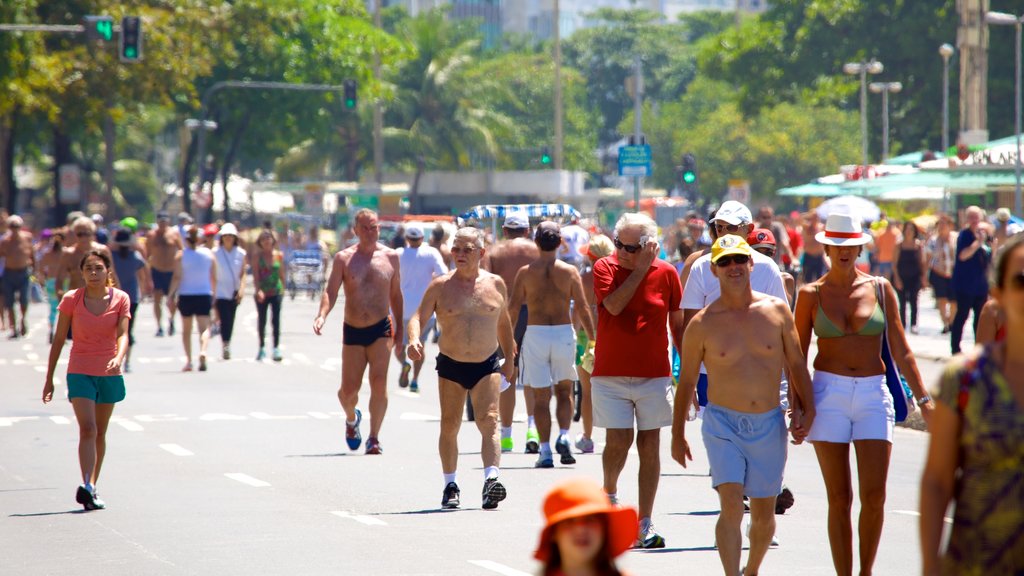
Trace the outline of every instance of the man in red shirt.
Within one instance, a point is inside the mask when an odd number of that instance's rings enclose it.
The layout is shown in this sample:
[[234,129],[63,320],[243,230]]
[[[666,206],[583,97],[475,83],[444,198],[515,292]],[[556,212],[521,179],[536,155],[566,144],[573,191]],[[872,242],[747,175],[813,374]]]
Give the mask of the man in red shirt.
[[617,251],[595,263],[593,270],[595,294],[598,307],[598,324],[592,385],[594,425],[606,428],[606,446],[603,454],[604,488],[613,502],[617,501],[617,483],[633,440],[634,424],[640,461],[639,484],[639,501],[640,531],[636,545],[642,548],[663,548],[666,541],[654,530],[651,517],[660,475],[660,429],[672,423],[672,390],[668,332],[671,325],[673,344],[680,350],[682,339],[683,313],[681,309],[682,287],[672,265],[658,258],[657,229],[655,222],[643,214],[627,213],[616,224],[614,241]]

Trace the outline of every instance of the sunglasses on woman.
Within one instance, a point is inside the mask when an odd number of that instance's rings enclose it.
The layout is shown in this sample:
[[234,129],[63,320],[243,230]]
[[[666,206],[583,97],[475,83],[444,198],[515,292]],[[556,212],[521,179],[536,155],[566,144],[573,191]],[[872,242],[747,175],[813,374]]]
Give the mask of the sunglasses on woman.
[[723,256],[716,261],[715,265],[722,268],[727,267],[735,263],[736,264],[744,265],[748,263],[750,259],[749,256],[741,254],[732,254],[734,255]]
[[643,246],[639,244],[633,245],[629,245],[623,244],[617,237],[614,241],[614,244],[617,249],[623,249],[628,253],[633,254],[637,252],[643,248]]

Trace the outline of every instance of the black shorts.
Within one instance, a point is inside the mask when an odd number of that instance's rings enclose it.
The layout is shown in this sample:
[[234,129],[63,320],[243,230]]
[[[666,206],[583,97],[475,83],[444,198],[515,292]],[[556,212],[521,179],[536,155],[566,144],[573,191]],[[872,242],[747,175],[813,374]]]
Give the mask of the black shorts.
[[209,316],[212,308],[212,295],[179,295],[177,305],[178,311],[182,317],[201,316]]
[[151,276],[153,283],[153,290],[165,294],[169,293],[171,283],[173,276],[173,271],[164,272],[155,269],[151,269]]
[[947,278],[939,275],[933,269],[929,273],[929,281],[933,289],[935,299],[954,299],[954,295],[952,291],[951,282],[951,278]]
[[354,327],[346,323],[343,324],[343,344],[368,347],[381,338],[392,338],[392,328],[390,316],[386,316],[384,319],[370,326],[364,327]]
[[472,390],[479,381],[490,375],[499,372],[501,368],[497,351],[488,358],[481,362],[462,362],[454,360],[443,354],[439,354],[436,358],[436,368],[439,377],[455,382],[467,390]]

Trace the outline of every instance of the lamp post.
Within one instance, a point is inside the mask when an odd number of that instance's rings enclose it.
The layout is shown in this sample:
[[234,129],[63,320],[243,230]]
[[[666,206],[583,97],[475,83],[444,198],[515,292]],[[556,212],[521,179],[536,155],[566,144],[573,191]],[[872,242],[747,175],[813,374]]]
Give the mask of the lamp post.
[[[942,124],[941,147],[943,156],[948,155],[949,145],[949,63],[950,59],[955,52],[954,47],[948,43],[943,43],[939,48],[939,53],[943,60],[943,71],[942,82],[943,86],[942,111]],[[943,212],[948,213],[950,209],[950,200],[948,192],[948,188],[944,188],[943,195]]]
[[882,164],[888,159],[889,151],[889,108],[888,95],[891,93],[899,93],[902,89],[902,84],[899,82],[872,82],[869,86],[872,93],[882,93],[883,114],[882,118],[883,126],[883,135]]
[[986,23],[992,25],[1011,25],[1015,26],[1015,103],[1015,126],[1016,148],[1015,173],[1015,212],[1018,216],[1024,213],[1022,209],[1021,154],[1021,49],[1022,23],[1024,23],[1024,17],[1000,12],[987,12],[985,16]]
[[884,69],[883,63],[873,59],[869,61],[853,62],[844,64],[843,69],[844,73],[851,75],[860,75],[860,105],[862,148],[862,166],[867,167],[868,163],[867,107],[867,85],[866,78],[868,73],[873,74],[880,74]]

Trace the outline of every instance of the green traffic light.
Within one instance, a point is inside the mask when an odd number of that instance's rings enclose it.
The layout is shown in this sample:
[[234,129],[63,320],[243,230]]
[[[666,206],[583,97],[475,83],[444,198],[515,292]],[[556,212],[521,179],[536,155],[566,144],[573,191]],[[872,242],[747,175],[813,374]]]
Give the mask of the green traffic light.
[[692,171],[685,171],[682,175],[682,179],[684,183],[691,184],[696,181],[696,174]]
[[103,40],[108,41],[112,40],[113,32],[112,21],[106,20],[98,20],[96,23],[96,30],[98,34]]
[[541,163],[544,164],[549,164],[551,163],[551,159],[550,155],[544,154],[546,155],[542,155],[541,159]]
[[355,108],[356,104],[355,100],[353,99],[346,99],[345,102],[345,107],[349,109]]
[[137,56],[137,53],[134,47],[126,47],[124,51],[124,55],[126,58],[133,59]]

